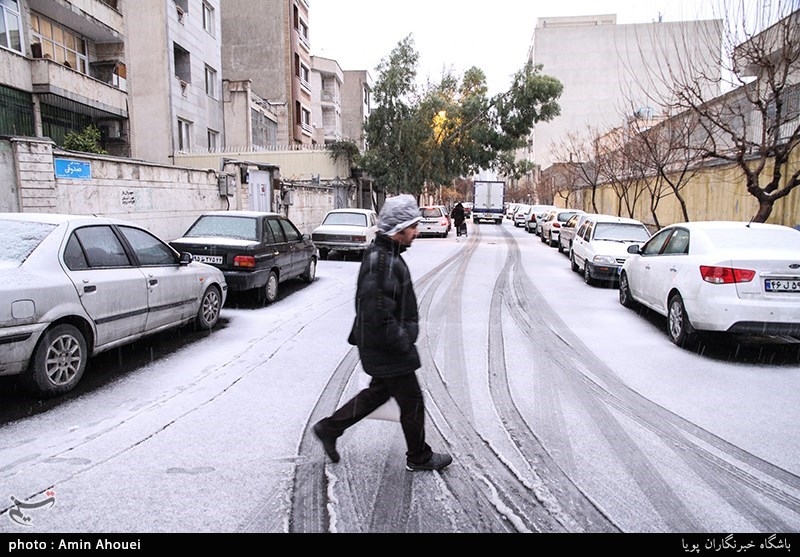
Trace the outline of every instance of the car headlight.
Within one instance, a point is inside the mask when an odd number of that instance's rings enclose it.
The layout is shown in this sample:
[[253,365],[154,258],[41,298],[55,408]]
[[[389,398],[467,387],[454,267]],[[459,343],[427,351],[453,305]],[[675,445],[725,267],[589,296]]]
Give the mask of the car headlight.
[[603,255],[594,256],[592,260],[595,265],[616,265],[617,263],[615,257]]

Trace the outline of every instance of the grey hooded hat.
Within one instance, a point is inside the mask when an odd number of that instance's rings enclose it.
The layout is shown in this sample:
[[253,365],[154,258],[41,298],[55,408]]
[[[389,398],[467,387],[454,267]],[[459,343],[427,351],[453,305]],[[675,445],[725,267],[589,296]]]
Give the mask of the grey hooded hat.
[[383,234],[389,236],[393,235],[414,224],[421,220],[420,211],[415,198],[412,195],[405,194],[387,198],[379,214],[378,227],[379,231]]

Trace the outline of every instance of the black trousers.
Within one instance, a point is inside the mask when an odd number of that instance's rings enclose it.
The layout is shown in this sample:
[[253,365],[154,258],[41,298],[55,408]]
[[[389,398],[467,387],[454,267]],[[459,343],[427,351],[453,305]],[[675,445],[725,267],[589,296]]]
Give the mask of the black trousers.
[[337,410],[329,417],[321,421],[323,430],[328,434],[337,438],[343,434],[345,430],[365,417],[392,397],[396,400],[400,408],[400,420],[407,446],[407,460],[416,463],[422,463],[430,458],[432,451],[425,440],[425,413],[423,396],[415,372],[398,376],[386,377],[373,377],[369,386],[361,391]]

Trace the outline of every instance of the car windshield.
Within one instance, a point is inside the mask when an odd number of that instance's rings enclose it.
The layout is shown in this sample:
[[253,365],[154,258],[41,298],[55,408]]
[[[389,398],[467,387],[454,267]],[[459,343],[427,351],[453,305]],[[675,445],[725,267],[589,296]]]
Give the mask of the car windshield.
[[425,218],[437,218],[442,216],[442,212],[440,208],[421,208],[420,211],[421,216]]
[[0,243],[4,246],[0,250],[0,268],[12,268],[20,266],[30,254],[57,225],[33,222],[22,222],[11,220],[1,220],[0,225]]
[[340,225],[357,226],[362,227],[367,226],[367,220],[366,215],[359,213],[331,213],[326,216],[322,224],[331,225]]
[[558,220],[560,222],[565,222],[575,214],[574,212],[563,212],[557,214],[557,218],[554,220]]
[[594,235],[594,240],[629,241],[638,242],[647,240],[650,236],[646,228],[642,225],[631,223],[597,223]]
[[200,217],[190,228],[185,235],[187,237],[220,237],[250,240],[254,241],[258,239],[257,232],[257,219],[251,217],[216,215],[206,215]]

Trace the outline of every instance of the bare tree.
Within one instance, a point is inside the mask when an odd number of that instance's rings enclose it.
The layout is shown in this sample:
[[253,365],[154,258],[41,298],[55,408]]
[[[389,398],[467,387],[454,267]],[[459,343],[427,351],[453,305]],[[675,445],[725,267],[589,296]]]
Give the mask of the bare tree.
[[[653,71],[641,83],[648,91],[659,90],[651,85],[657,81],[669,91],[653,101],[667,109],[670,115],[692,123],[690,152],[703,160],[731,163],[742,172],[746,189],[758,202],[758,209],[752,220],[763,222],[769,218],[775,202],[786,196],[800,184],[800,167],[796,162],[800,145],[800,0],[774,0],[769,2],[721,1],[714,7],[722,24],[720,35],[711,31],[698,44],[694,57],[689,57],[676,64],[652,64]],[[717,61],[721,71],[709,71],[708,60]],[[689,37],[671,37],[676,42],[688,42]]]
[[553,145],[551,151],[554,161],[561,164],[564,173],[575,189],[589,190],[592,211],[598,213],[596,195],[600,182],[600,176],[596,162],[598,131],[592,127],[588,127],[584,132],[571,131],[565,134],[560,142]]
[[687,223],[690,219],[688,207],[682,193],[683,188],[688,184],[698,169],[697,164],[700,160],[696,149],[692,148],[691,141],[699,126],[698,118],[693,114],[687,113],[681,116],[653,119],[651,114],[637,114],[629,122],[633,138],[631,148],[627,150],[631,166],[647,188],[650,196],[649,209],[655,225],[660,227],[657,211],[660,200],[667,195],[673,195],[680,206],[683,218]]

